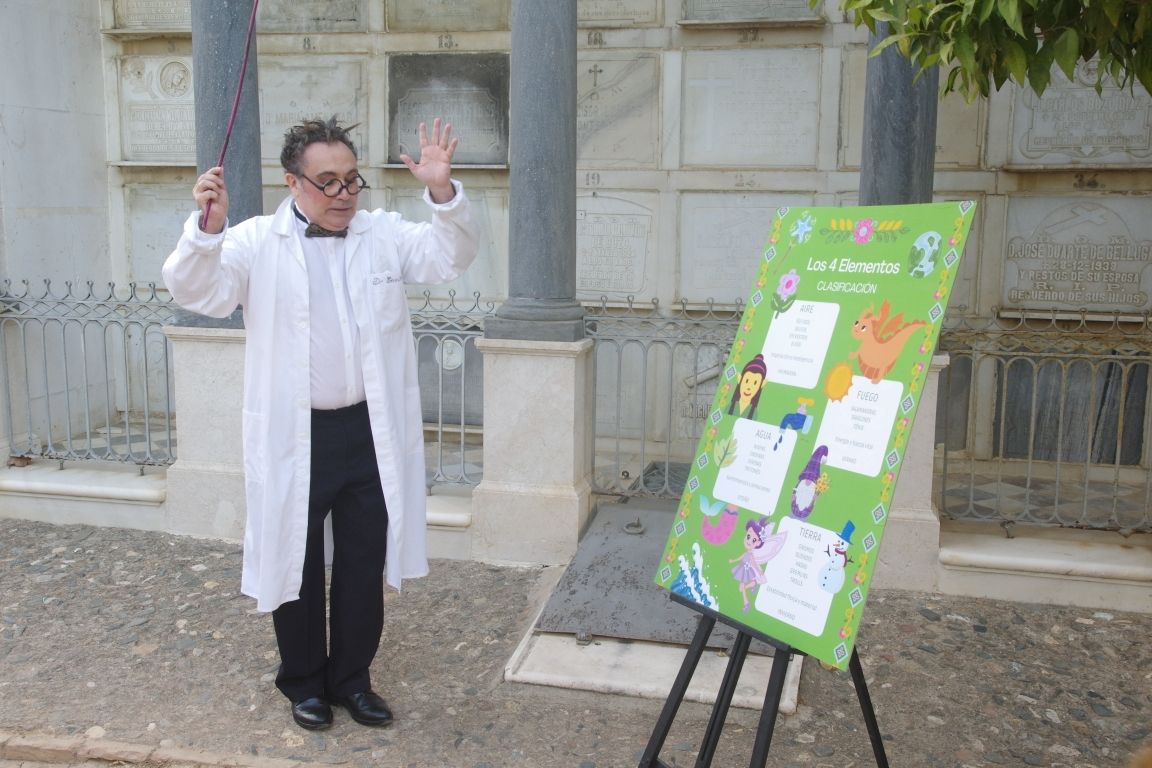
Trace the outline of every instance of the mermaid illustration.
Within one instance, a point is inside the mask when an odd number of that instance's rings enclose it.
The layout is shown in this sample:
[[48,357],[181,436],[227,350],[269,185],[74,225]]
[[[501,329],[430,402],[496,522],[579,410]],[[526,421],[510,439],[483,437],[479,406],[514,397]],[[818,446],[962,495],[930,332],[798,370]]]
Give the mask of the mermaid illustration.
[[767,582],[763,565],[776,556],[783,547],[788,533],[767,534],[771,527],[771,523],[768,518],[750,519],[746,524],[744,543],[745,552],[741,556],[731,559],[729,563],[738,563],[732,570],[733,577],[739,582],[743,605],[743,613],[750,611],[749,587],[757,587]]

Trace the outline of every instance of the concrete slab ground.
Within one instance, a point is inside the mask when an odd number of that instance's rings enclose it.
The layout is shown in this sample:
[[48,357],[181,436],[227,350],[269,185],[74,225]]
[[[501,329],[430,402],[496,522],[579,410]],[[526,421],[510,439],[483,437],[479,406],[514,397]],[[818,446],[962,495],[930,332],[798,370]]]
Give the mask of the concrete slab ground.
[[[504,671],[557,579],[550,569],[497,567],[474,562],[434,561],[430,576],[387,596],[385,633],[373,670],[374,685],[396,709],[397,723],[386,729],[364,728],[338,712],[334,728],[317,734],[297,728],[272,681],[278,661],[270,620],[238,593],[240,554],[235,544],[125,529],[64,526],[0,519],[0,731],[24,739],[79,739],[82,744],[128,744],[153,757],[156,749],[189,750],[222,766],[259,758],[309,765],[493,768],[601,768],[637,765],[663,704],[657,700],[507,681]],[[858,647],[892,766],[1039,766],[1075,768],[1124,766],[1152,734],[1152,615],[877,590],[868,603]],[[809,662],[802,670],[795,713],[778,719],[768,764],[788,768],[841,768],[874,764],[849,676]],[[693,765],[711,709],[690,700],[681,707],[661,756],[670,765]],[[748,765],[759,712],[733,708],[729,713],[713,766]],[[62,758],[81,765],[85,759],[77,747]],[[27,762],[0,752],[0,761]]]

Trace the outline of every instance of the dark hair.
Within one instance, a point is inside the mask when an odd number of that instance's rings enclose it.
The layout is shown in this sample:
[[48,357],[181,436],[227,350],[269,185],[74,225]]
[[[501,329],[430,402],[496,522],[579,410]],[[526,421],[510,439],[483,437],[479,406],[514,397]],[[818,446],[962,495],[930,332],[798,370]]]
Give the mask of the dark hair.
[[337,118],[334,114],[329,120],[313,119],[305,120],[301,124],[293,126],[286,131],[280,158],[283,168],[289,173],[298,175],[300,171],[300,159],[309,145],[317,142],[332,143],[340,142],[347,146],[355,156],[356,150],[349,133],[356,125],[345,127],[339,126]]
[[[762,354],[758,354],[746,363],[742,370],[732,397],[728,411],[729,415],[734,414],[740,397],[739,383],[743,378],[745,374],[750,372],[758,374],[765,379],[767,371],[765,362]],[[752,419],[755,414],[762,390],[762,387],[751,399],[747,418]]]

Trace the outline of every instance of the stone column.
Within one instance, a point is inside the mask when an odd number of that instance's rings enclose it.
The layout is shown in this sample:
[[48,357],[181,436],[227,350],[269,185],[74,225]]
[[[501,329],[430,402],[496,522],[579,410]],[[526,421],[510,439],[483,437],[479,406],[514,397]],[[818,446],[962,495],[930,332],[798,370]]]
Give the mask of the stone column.
[[583,310],[576,298],[576,207],[575,186],[576,136],[576,0],[512,0],[510,166],[509,299],[494,316],[485,322],[485,338],[476,345],[484,355],[484,477],[472,496],[472,557],[489,561],[565,564],[572,556],[590,517],[592,439],[592,342],[584,339]]
[[[243,62],[249,22],[254,0],[198,0],[191,5],[197,172],[201,173],[217,164],[223,147]],[[225,176],[229,194],[229,221],[233,224],[263,213],[257,59],[254,33],[234,125],[224,160]],[[240,328],[242,324],[240,312],[236,311],[228,319],[218,320],[180,310],[175,321],[179,325]]]
[[591,498],[590,463],[594,430],[589,405],[593,398],[592,341],[564,342],[482,339],[476,343],[484,356],[484,476],[473,494],[472,558],[493,562],[565,565],[571,558],[590,519]]
[[177,460],[167,471],[166,530],[173,533],[237,540],[243,539],[245,515],[245,495],[241,438],[241,427],[244,333],[242,329],[174,326],[164,328],[173,348],[175,404],[178,428]]
[[[859,205],[878,205],[932,202],[938,95],[938,68],[933,67],[914,81],[917,67],[899,54],[895,46],[889,46],[880,55],[867,59],[861,178],[859,188]],[[869,47],[874,48],[887,33],[887,25],[881,24],[870,38]]]
[[[179,441],[176,462],[167,470],[168,492],[166,507],[168,530],[179,533],[235,539],[242,539],[245,508],[240,426],[244,339],[240,310],[221,321],[181,310],[166,331],[172,347]],[[197,169],[200,173],[217,164],[224,142],[242,66],[253,0],[197,0],[192,3],[192,29]],[[242,92],[224,164],[229,193],[229,221],[232,225],[263,212],[256,42],[253,35]],[[173,244],[180,232],[172,232]]]
[[576,299],[576,0],[513,0],[510,69],[510,104],[509,299],[485,325],[486,337],[564,341],[583,339],[583,309]]
[[948,355],[935,355],[931,361],[921,394],[919,409],[910,434],[904,460],[894,493],[888,520],[885,527],[878,563],[871,583],[872,587],[906,589],[930,592],[936,591],[939,574],[940,524],[933,495],[935,444],[935,419],[940,371],[948,365]]
[[[867,62],[863,139],[863,150],[859,198],[860,205],[932,203],[938,97],[938,69],[934,67],[915,80],[916,68],[892,46]],[[932,499],[936,397],[940,369],[947,364],[947,356],[933,357],[895,492],[872,586],[934,591],[938,580],[940,522]],[[870,38],[870,48],[878,44],[888,29],[882,24]]]

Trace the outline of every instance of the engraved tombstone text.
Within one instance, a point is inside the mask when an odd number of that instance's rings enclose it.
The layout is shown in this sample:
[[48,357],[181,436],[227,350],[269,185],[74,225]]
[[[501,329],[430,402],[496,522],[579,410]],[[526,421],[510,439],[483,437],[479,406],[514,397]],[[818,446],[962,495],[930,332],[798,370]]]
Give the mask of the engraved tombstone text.
[[1013,137],[1011,163],[1024,166],[1035,165],[1064,166],[1095,165],[1147,166],[1152,155],[1152,97],[1138,85],[1134,92],[1106,84],[1100,94],[1095,92],[1096,72],[1094,62],[1077,66],[1071,82],[1055,67],[1051,83],[1041,96],[1036,96],[1029,88],[1018,89],[1013,117]]
[[418,127],[421,122],[430,123],[437,116],[453,125],[453,135],[461,139],[453,161],[457,165],[503,165],[507,163],[508,139],[508,56],[504,54],[437,54],[433,55],[396,55],[389,59],[389,94],[390,120],[388,163],[401,163],[400,154],[419,155]]
[[1004,307],[1048,314],[1055,311],[1132,315],[1152,310],[1152,222],[1148,217],[1148,200],[1127,198],[1062,200],[1047,198],[1024,198],[1010,201],[1003,286]]
[[195,162],[195,136],[191,57],[167,57],[135,56],[121,59],[122,156],[125,161]]

